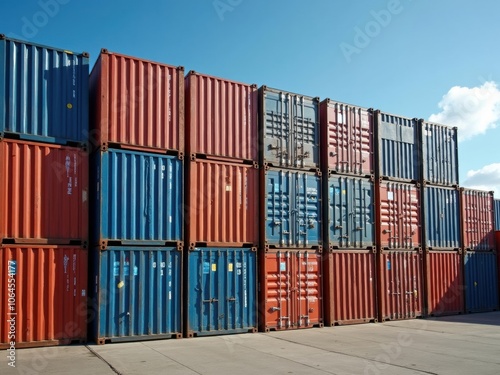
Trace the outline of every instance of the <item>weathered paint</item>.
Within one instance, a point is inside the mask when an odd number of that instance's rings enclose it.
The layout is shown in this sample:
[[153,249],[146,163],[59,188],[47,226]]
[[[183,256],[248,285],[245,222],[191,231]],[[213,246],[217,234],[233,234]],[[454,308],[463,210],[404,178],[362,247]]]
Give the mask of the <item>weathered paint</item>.
[[464,261],[465,267],[465,304],[466,312],[480,312],[498,310],[499,306],[498,282],[497,256],[496,252],[466,252]]
[[474,251],[490,251],[495,248],[494,237],[494,205],[493,192],[489,192],[477,190],[461,188],[461,213],[463,246],[465,250]]
[[494,214],[495,226],[495,230],[498,231],[500,230],[500,199],[495,199],[494,202]]

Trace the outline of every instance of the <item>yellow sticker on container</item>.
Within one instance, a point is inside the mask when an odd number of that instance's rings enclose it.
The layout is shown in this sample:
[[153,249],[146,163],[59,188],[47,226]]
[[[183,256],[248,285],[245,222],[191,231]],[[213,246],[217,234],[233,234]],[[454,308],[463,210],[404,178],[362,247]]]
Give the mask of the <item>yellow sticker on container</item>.
[[217,265],[216,264],[212,264],[212,267],[211,268],[214,273],[217,269]]
[[72,109],[72,107],[73,107],[71,103],[68,103],[67,106],[68,109]]
[[124,282],[122,281],[120,281],[117,285],[118,288],[122,288],[124,286]]
[[228,265],[228,272],[233,272],[233,265],[234,264],[230,263]]

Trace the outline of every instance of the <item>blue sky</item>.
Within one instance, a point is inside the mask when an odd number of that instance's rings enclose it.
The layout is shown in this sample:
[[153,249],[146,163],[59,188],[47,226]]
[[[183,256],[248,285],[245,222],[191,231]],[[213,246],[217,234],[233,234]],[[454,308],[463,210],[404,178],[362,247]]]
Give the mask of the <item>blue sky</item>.
[[461,0],[367,0],[359,1],[337,0],[258,0],[108,1],[46,0],[34,1],[4,0],[0,16],[1,34],[75,51],[90,52],[92,66],[101,48],[175,65],[222,77],[350,103],[410,117],[429,118],[459,128],[460,185],[496,191],[496,197],[500,199],[500,154],[497,150],[500,143],[500,48],[500,3],[492,0],[469,1]]

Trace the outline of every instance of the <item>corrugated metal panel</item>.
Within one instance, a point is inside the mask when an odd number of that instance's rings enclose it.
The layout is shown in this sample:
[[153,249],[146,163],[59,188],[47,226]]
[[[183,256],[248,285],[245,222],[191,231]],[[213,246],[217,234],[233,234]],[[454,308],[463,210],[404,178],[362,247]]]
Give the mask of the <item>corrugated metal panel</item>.
[[426,253],[426,266],[425,264],[427,310],[428,314],[434,316],[456,314],[463,312],[464,295],[462,254],[461,251],[432,251]]
[[321,253],[309,250],[299,250],[286,249],[273,252],[264,252],[260,258],[260,309],[260,326],[262,331],[308,328],[315,326],[323,326],[323,315],[322,274]]
[[493,192],[489,192],[462,188],[461,193],[462,227],[463,245],[466,250],[481,251],[489,251],[495,249],[494,239],[494,235]]
[[376,205],[377,211],[376,235],[379,246],[384,249],[414,249],[421,246],[421,241],[420,228],[421,224],[420,207],[420,188],[415,184],[396,182],[381,181],[377,184],[378,192],[378,201]]
[[498,285],[497,254],[494,252],[466,252],[465,257],[465,286],[466,312],[476,312],[497,310],[499,308]]
[[377,322],[376,283],[375,253],[368,250],[351,250],[349,251],[336,251],[329,254],[325,258],[323,279],[323,289],[326,324],[330,326],[347,324],[362,323],[373,321]]
[[281,169],[270,169],[264,171],[265,194],[262,200],[264,207],[262,213],[266,216],[259,221],[266,227],[263,231],[265,235],[264,242],[266,247],[316,247],[322,245],[322,222],[321,211],[322,201],[321,176],[315,173]]
[[427,122],[423,122],[421,129],[421,139],[423,170],[423,180],[429,183],[447,186],[458,186],[459,181],[457,128]]
[[379,321],[415,318],[422,315],[422,302],[423,298],[422,275],[423,268],[422,259],[422,253],[411,251],[390,251],[379,254],[378,261],[378,285]]
[[187,187],[186,196],[188,200],[187,205],[187,241],[193,249],[196,245],[219,246],[233,246],[237,247],[245,245],[254,246],[258,245],[259,237],[259,225],[257,219],[259,190],[258,189],[258,169],[251,165],[226,162],[225,163],[199,159],[189,162],[189,180]]
[[500,199],[495,199],[494,202],[494,208],[495,226],[495,230],[500,230]]
[[372,181],[368,179],[335,175],[331,175],[328,180],[328,217],[327,221],[328,227],[328,241],[331,249],[343,249],[347,248],[358,249],[371,247],[375,246],[375,231],[374,226],[375,222],[374,205],[374,185]]
[[0,141],[0,213],[0,243],[7,238],[34,243],[50,242],[68,244],[72,241],[86,242],[88,238],[88,156],[84,149],[55,145],[4,139]]
[[257,332],[257,259],[256,248],[196,248],[188,253],[187,295],[187,337],[233,333]]
[[338,173],[342,173],[367,176],[375,173],[374,167],[373,120],[373,116],[372,112],[364,108],[342,103],[336,102],[326,99],[320,105],[321,137],[321,145],[322,157],[329,170]]
[[320,133],[319,118],[319,99],[291,93],[262,86],[260,90],[261,109],[260,118],[262,153],[262,162],[274,167],[316,169],[320,167],[319,138]]
[[258,162],[258,98],[256,85],[249,85],[201,74],[191,71],[185,79],[186,91],[186,149],[188,153],[209,155],[227,158],[233,158]]
[[102,50],[100,55],[90,75],[90,90],[92,141],[96,146],[102,146],[106,147],[110,144],[120,144],[124,146],[137,146],[157,150],[167,150],[184,151],[184,71],[182,67],[176,67]]
[[0,38],[0,105],[0,136],[6,133],[15,134],[24,139],[30,139],[50,143],[86,142],[88,135],[88,84],[89,64],[88,53],[78,54],[54,48],[7,38]]
[[417,181],[420,179],[419,170],[420,166],[418,152],[417,120],[397,116],[378,111],[375,116],[375,127],[377,135],[378,173],[378,177],[386,177],[399,180],[408,181]]
[[460,198],[458,189],[451,189],[438,187],[424,186],[424,193],[423,206],[425,234],[425,245],[427,249],[457,249],[461,247],[460,214]]
[[93,254],[94,270],[91,289],[92,294],[93,334],[97,343],[102,345],[106,342],[130,341],[177,337],[182,337],[182,312],[181,308],[182,300],[182,253],[175,248],[169,247],[111,247],[104,251],[94,250]]
[[[0,348],[5,349],[10,341],[16,341],[16,348],[67,344],[74,342],[85,342],[87,335],[87,293],[88,255],[87,251],[79,247],[45,246],[9,246],[0,246],[0,267],[2,274],[0,281]],[[9,337],[11,324],[8,319],[15,319],[15,340]]]
[[183,162],[176,157],[157,154],[111,149],[107,151],[98,151],[93,156],[94,174],[97,181],[93,183],[93,204],[95,211],[92,216],[94,225],[94,242],[102,246],[126,244],[139,244],[160,245],[166,242],[181,241],[183,236]]

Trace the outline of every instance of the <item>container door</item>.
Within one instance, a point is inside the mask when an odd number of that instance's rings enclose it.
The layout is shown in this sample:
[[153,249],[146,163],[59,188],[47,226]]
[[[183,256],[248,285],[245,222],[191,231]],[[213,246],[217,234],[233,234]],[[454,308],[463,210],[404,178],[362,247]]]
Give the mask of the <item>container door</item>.
[[278,171],[268,171],[267,176],[267,202],[266,225],[266,242],[271,245],[280,246],[291,246],[292,242],[291,237],[291,224],[290,213],[292,209],[290,177],[290,172]]
[[320,285],[321,281],[319,277],[320,273],[319,269],[320,265],[316,256],[307,252],[298,252],[294,254],[295,259],[293,263],[295,268],[293,274],[296,278],[293,283],[294,287],[293,290],[292,301],[294,301],[294,312],[292,320],[292,325],[296,328],[302,328],[309,327],[322,321],[322,316],[320,300]]
[[310,169],[319,167],[319,114],[318,100],[296,95],[293,95],[293,122],[292,126],[293,134],[290,147],[292,154],[292,166],[299,168],[303,168]]
[[331,245],[335,248],[342,248],[347,247],[348,242],[347,228],[349,219],[347,210],[348,206],[348,199],[351,194],[347,192],[343,183],[343,178],[334,177],[330,179],[329,190],[329,218],[330,238],[329,240]]
[[263,145],[264,149],[264,161],[274,166],[289,167],[291,163],[291,157],[289,147],[292,135],[291,123],[290,98],[290,94],[281,92],[275,92],[266,90],[264,94],[265,128],[265,132]]
[[294,182],[295,192],[294,196],[295,200],[294,204],[294,208],[291,213],[291,219],[295,224],[295,229],[293,235],[294,241],[293,246],[305,247],[319,245],[321,241],[320,226],[320,206],[321,202],[319,198],[320,190],[320,178],[315,175],[304,173],[296,173]]
[[266,311],[265,315],[266,327],[279,329],[287,329],[291,327],[290,315],[292,314],[291,307],[291,295],[293,270],[291,265],[289,253],[280,251],[274,254],[270,253],[266,254],[265,266],[267,279],[265,288],[267,292],[265,298],[266,302],[265,307]]

